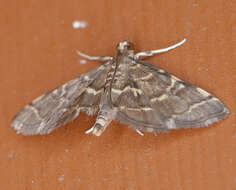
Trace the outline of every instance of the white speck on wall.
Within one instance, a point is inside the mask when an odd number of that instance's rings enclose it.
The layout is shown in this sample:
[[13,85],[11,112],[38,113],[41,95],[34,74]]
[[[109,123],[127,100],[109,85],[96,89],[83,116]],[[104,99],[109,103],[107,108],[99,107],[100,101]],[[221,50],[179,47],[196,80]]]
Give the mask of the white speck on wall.
[[80,182],[80,178],[75,178],[74,181],[79,182]]
[[15,153],[14,152],[10,152],[8,155],[8,158],[13,159],[15,155]]
[[64,175],[62,175],[58,177],[58,182],[63,182],[64,180]]
[[72,25],[74,29],[83,28],[87,27],[88,23],[85,21],[74,21]]
[[205,27],[204,25],[201,29],[202,31],[206,31],[207,29],[206,25]]
[[209,132],[208,136],[215,136],[217,134],[214,132],[210,133]]
[[69,152],[69,149],[67,149],[63,150],[67,153]]
[[88,62],[85,60],[80,60],[80,64],[86,64]]

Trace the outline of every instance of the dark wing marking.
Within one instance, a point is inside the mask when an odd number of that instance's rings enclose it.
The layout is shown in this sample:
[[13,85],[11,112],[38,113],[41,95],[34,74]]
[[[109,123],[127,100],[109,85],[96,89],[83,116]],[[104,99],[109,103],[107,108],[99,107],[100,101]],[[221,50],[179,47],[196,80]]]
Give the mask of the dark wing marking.
[[106,75],[110,67],[110,63],[107,63],[86,73],[75,79],[70,81],[55,89],[39,97],[33,101],[19,112],[14,118],[11,123],[11,126],[18,132],[26,135],[41,134],[47,134],[56,128],[74,119],[78,116],[80,111],[84,111],[88,114],[92,114],[96,112],[98,107],[103,88],[105,83]]
[[113,106],[115,106],[118,110],[117,117],[116,119],[133,127],[140,130],[145,130],[149,132],[156,131],[156,132],[163,131],[170,129],[175,129],[183,127],[197,127],[206,126],[221,119],[227,115],[229,111],[221,101],[207,92],[201,89],[183,81],[171,75],[166,72],[151,65],[145,62],[142,61],[129,67],[128,72],[122,71],[124,74],[117,77],[112,86],[111,94]]

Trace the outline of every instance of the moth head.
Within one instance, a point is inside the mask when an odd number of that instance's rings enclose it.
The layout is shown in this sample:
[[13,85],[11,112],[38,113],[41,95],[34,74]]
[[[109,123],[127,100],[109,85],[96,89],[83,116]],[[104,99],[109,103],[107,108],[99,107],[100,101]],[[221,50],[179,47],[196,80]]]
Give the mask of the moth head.
[[123,53],[128,53],[129,54],[134,52],[133,48],[133,44],[127,39],[125,39],[125,40],[121,42],[117,45],[117,49],[119,52],[125,54]]

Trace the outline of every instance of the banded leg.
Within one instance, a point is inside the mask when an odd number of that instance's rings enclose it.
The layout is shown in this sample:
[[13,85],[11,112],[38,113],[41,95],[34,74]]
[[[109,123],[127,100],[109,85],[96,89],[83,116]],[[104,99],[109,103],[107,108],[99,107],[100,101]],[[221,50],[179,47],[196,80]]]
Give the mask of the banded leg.
[[138,129],[136,129],[136,131],[139,135],[144,136],[144,134]]
[[152,50],[136,53],[138,54],[135,54],[134,58],[137,59],[139,59],[139,57],[145,57],[152,56],[159,53],[163,53],[176,48],[176,47],[180,46],[187,41],[186,40],[185,38],[183,41],[182,39],[182,41],[178,43],[173,45],[166,48],[154,50]]
[[87,134],[91,133],[97,136],[100,136],[109,124],[114,118],[112,112],[114,112],[114,111],[110,109],[102,108],[99,112],[95,123],[94,126],[85,132]]
[[113,57],[107,56],[90,56],[81,52],[77,50],[77,54],[82,57],[89,60],[98,61],[108,61],[113,59]]
[[112,109],[109,103],[108,96],[108,91],[106,91],[103,95],[101,99],[100,110],[99,109],[98,115],[95,122],[94,126],[85,132],[87,134],[91,133],[97,136],[100,136],[109,124],[115,117],[116,113],[116,110]]

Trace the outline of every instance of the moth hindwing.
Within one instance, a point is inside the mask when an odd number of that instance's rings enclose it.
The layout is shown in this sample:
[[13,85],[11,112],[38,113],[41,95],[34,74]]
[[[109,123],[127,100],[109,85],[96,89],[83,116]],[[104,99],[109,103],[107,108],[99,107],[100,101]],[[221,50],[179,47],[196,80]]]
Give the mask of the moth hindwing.
[[206,126],[218,121],[226,116],[229,112],[225,105],[218,99],[204,90],[189,83],[183,81],[161,69],[141,60],[143,58],[168,51],[183,44],[185,40],[172,46],[163,49],[140,52],[135,54],[131,44],[128,40],[124,40],[117,45],[116,56],[112,57],[107,56],[97,57],[89,56],[78,51],[79,55],[90,60],[94,60],[107,61],[102,65],[92,70],[39,97],[23,108],[13,119],[11,125],[18,132],[26,135],[43,134],[49,133],[56,128],[73,120],[79,115],[80,111],[85,111],[88,115],[92,115],[98,112],[97,118],[93,127],[89,129],[86,133],[91,133],[99,137],[112,120],[117,120],[128,125],[133,128],[142,135],[141,131],[154,132],[160,132],[172,129],[187,128],[196,128]]

